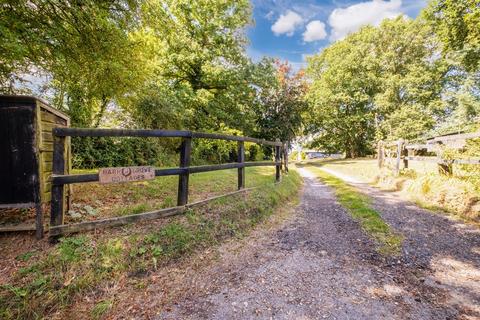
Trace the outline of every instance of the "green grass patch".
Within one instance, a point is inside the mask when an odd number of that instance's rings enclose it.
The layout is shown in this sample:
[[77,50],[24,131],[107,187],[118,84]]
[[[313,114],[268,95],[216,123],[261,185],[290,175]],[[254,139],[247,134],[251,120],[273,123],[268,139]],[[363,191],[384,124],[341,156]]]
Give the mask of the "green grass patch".
[[480,201],[479,197],[480,187],[478,169],[474,166],[466,171],[463,165],[454,165],[454,176],[448,176],[439,175],[437,164],[428,162],[416,161],[409,161],[409,169],[402,169],[399,176],[395,176],[391,169],[385,168],[379,170],[376,159],[361,158],[359,159],[321,160],[312,160],[303,162],[299,164],[326,168],[351,177],[385,191],[399,191],[403,199],[413,202],[419,206],[436,213],[448,214],[465,222],[476,225],[480,222]]
[[[290,200],[296,199],[302,178],[293,170],[278,184],[274,184],[271,167],[247,171],[247,184],[259,186],[250,192],[216,200],[204,206],[189,210],[185,215],[170,218],[140,227],[132,225],[103,234],[88,233],[61,239],[60,243],[50,248],[47,252],[27,253],[17,256],[24,263],[24,267],[18,271],[10,283],[0,285],[0,319],[35,319],[50,318],[54,313],[58,318],[66,317],[75,299],[107,283],[110,285],[122,278],[131,279],[133,283],[150,272],[181,259],[188,259],[188,256],[198,250],[216,245],[229,238],[244,236],[256,225],[275,213],[280,204],[284,205]],[[104,318],[116,303],[108,297],[100,297],[98,302],[91,307],[90,314],[92,318]],[[199,178],[212,184],[227,185],[222,181],[215,181],[235,174],[227,172],[227,176],[216,173],[210,176],[206,174]]]
[[[174,176],[166,176],[140,182],[112,184],[89,183],[75,185],[73,195],[73,206],[66,216],[67,223],[136,214],[175,206],[177,199],[178,177]],[[237,190],[237,169],[230,169],[203,173],[191,174],[189,181],[189,201],[192,202]],[[246,169],[246,188],[270,183],[274,181],[274,167],[252,167]],[[98,170],[74,170],[74,173],[94,173]]]
[[365,232],[377,241],[380,246],[378,251],[383,254],[397,254],[401,251],[402,237],[394,232],[384,221],[379,213],[371,207],[371,202],[369,197],[361,193],[355,188],[349,185],[342,180],[323,171],[315,167],[309,166],[308,169],[310,170],[327,185],[333,188],[340,204],[345,207],[352,217],[358,221]]

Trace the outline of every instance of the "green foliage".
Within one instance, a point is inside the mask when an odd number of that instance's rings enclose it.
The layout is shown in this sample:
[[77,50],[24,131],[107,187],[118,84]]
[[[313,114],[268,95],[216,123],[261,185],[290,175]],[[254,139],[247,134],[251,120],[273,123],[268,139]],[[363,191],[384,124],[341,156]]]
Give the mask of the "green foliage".
[[378,27],[367,26],[337,42],[309,60],[308,74],[314,79],[308,95],[313,110],[309,124],[309,131],[316,135],[313,145],[331,152],[338,151],[346,152],[347,157],[364,156],[372,151],[372,143],[377,139],[418,138],[434,127],[436,121],[449,112],[448,106],[443,103],[444,76],[449,68],[444,60],[437,57],[438,45],[428,26],[420,20],[408,20],[401,17],[393,20],[386,20]]
[[375,135],[374,124],[375,114],[373,106],[373,95],[376,91],[373,67],[365,57],[374,32],[373,28],[367,27],[360,32],[347,37],[344,41],[339,41],[324,50],[319,54],[309,59],[307,73],[313,80],[308,93],[308,99],[312,108],[309,121],[308,130],[316,135],[315,139],[312,144],[313,147],[318,147],[328,152],[346,151],[347,157],[363,156],[370,151],[369,143]]
[[0,80],[3,91],[13,90],[10,84],[20,73],[34,70],[48,74],[53,78],[49,85],[53,89],[55,106],[68,112],[74,125],[87,126],[98,125],[108,104],[114,99],[119,97],[150,75],[146,63],[150,59],[149,52],[143,45],[143,40],[136,31],[138,19],[133,17],[138,8],[136,1],[128,0],[100,1],[57,1],[37,0],[31,1],[21,0],[7,1],[3,2],[0,8],[0,30],[3,41],[1,45],[2,61]]
[[262,74],[264,78],[258,76],[258,89],[256,102],[253,106],[253,110],[256,115],[256,135],[265,139],[273,140],[278,139],[283,142],[290,142],[294,140],[297,135],[301,133],[304,116],[308,106],[304,98],[307,89],[307,85],[305,80],[303,71],[294,74],[288,62],[282,63],[265,59],[258,64],[256,72]]
[[145,165],[168,166],[174,166],[178,162],[174,143],[169,145],[164,139],[130,138],[112,138],[108,137],[90,138],[79,137],[81,138],[72,138],[73,167],[78,168],[94,168],[124,166]]
[[422,19],[432,28],[441,44],[442,59],[448,64],[449,70],[445,74],[445,82],[443,96],[449,113],[429,135],[448,133],[458,131],[469,130],[472,123],[478,122],[480,118],[480,96],[479,92],[480,74],[480,22],[480,8],[478,0],[432,0],[422,14]]
[[461,65],[468,71],[480,71],[480,6],[478,0],[432,0],[426,10],[422,12],[423,16],[429,23],[443,44],[443,53],[452,59],[461,61]]
[[238,1],[222,1],[204,0],[200,1],[174,0],[159,2],[147,2],[141,7],[145,26],[150,30],[156,44],[155,59],[157,65],[154,78],[150,80],[146,91],[139,91],[130,99],[129,108],[139,120],[149,126],[164,128],[174,124],[177,129],[185,127],[193,130],[206,129],[216,130],[221,123],[243,130],[246,124],[242,114],[249,104],[253,90],[249,85],[249,75],[250,64],[244,53],[245,35],[244,29],[251,21],[250,3],[246,0]]

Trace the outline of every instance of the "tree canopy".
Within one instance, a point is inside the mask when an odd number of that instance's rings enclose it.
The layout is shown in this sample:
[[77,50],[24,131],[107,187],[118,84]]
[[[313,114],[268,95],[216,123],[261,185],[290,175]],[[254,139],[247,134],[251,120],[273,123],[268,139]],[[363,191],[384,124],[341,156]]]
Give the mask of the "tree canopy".
[[416,20],[403,17],[383,21],[378,27],[367,26],[326,48],[320,53],[310,58],[308,62],[307,75],[312,83],[307,95],[311,110],[306,128],[313,138],[311,145],[330,151],[343,151],[350,157],[361,156],[370,153],[375,142],[380,139],[405,139],[414,140],[439,131],[460,130],[480,116],[479,74],[478,70],[479,44],[478,24],[479,10],[478,1],[432,1]]
[[[42,91],[55,107],[68,113],[75,127],[115,126],[231,132],[291,142],[301,135],[312,137],[310,145],[331,152],[345,152],[348,157],[362,156],[372,152],[375,141],[382,139],[417,139],[433,133],[461,129],[478,120],[480,115],[480,6],[478,0],[432,0],[417,18],[413,20],[403,16],[385,20],[378,26],[366,26],[329,46],[310,58],[305,71],[293,72],[289,64],[267,58],[253,63],[246,53],[247,37],[244,30],[253,23],[251,1],[181,0],[68,0],[62,1],[40,0],[4,0],[0,5],[0,87],[1,93],[20,93],[24,89],[18,85],[32,74],[39,74],[48,78]],[[73,141],[79,150],[93,148]]]

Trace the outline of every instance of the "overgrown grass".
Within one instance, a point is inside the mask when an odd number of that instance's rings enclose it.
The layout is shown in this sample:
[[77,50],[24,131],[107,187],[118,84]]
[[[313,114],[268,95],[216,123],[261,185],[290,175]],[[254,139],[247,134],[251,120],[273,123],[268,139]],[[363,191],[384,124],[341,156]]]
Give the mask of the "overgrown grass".
[[400,195],[405,199],[414,202],[421,207],[438,212],[447,212],[465,221],[476,223],[480,222],[480,179],[478,174],[472,175],[473,170],[477,170],[479,166],[468,168],[469,174],[465,173],[465,165],[454,165],[454,176],[443,176],[438,174],[438,166],[434,163],[415,161],[409,161],[409,169],[403,169],[398,177],[394,175],[392,171],[386,168],[382,170],[378,169],[376,159],[368,159],[348,159],[329,161],[311,161],[307,163],[316,166],[321,166],[352,177],[363,182],[367,183],[386,191],[401,191]]
[[378,212],[371,207],[370,198],[356,190],[355,188],[349,185],[342,180],[331,175],[323,171],[316,167],[307,165],[307,168],[312,172],[326,184],[334,189],[337,198],[341,205],[346,208],[353,218],[358,221],[365,232],[376,240],[379,245],[379,252],[385,254],[397,254],[401,251],[402,237],[394,232],[390,227],[382,218]]
[[[76,222],[108,217],[136,214],[157,209],[171,207],[176,205],[178,181],[178,176],[167,176],[141,182],[103,185],[98,183],[79,184],[73,186],[73,204],[72,209],[66,216],[67,222]],[[231,169],[190,175],[189,186],[189,201],[191,202],[237,190],[237,169]],[[246,168],[246,188],[272,182],[274,175],[274,169],[263,167]],[[86,173],[96,172],[95,170],[76,170],[75,173]]]
[[[284,207],[286,202],[295,198],[302,180],[294,170],[278,184],[273,184],[271,171],[256,170],[257,176],[250,178],[260,187],[246,194],[239,194],[232,197],[219,199],[201,207],[188,211],[185,215],[141,225],[132,225],[121,230],[117,229],[99,235],[91,233],[63,238],[58,245],[52,247],[46,252],[37,254],[25,253],[18,255],[18,261],[23,261],[23,267],[19,269],[9,283],[0,286],[0,319],[23,319],[48,318],[52,315],[65,317],[73,303],[87,293],[97,290],[106,283],[116,283],[120,279],[141,277],[163,266],[173,263],[178,259],[186,258],[195,251],[215,245],[227,238],[244,236],[254,226],[273,214],[280,204]],[[100,296],[99,300],[91,309],[86,317],[100,318],[107,314],[115,303],[112,297]]]

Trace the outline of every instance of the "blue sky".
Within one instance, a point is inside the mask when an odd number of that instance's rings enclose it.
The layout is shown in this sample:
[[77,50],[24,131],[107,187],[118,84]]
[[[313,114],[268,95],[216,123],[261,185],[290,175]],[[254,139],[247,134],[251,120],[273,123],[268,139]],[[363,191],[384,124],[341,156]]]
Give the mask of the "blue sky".
[[376,0],[371,1],[333,0],[309,0],[299,1],[277,0],[252,0],[255,24],[248,28],[247,32],[250,42],[247,52],[254,61],[258,60],[263,56],[269,56],[287,60],[297,69],[304,65],[305,57],[316,53],[336,40],[366,24],[371,24],[375,25],[385,18],[390,18],[402,14],[414,18],[419,14],[420,10],[426,6],[427,0],[392,0],[388,1]]

